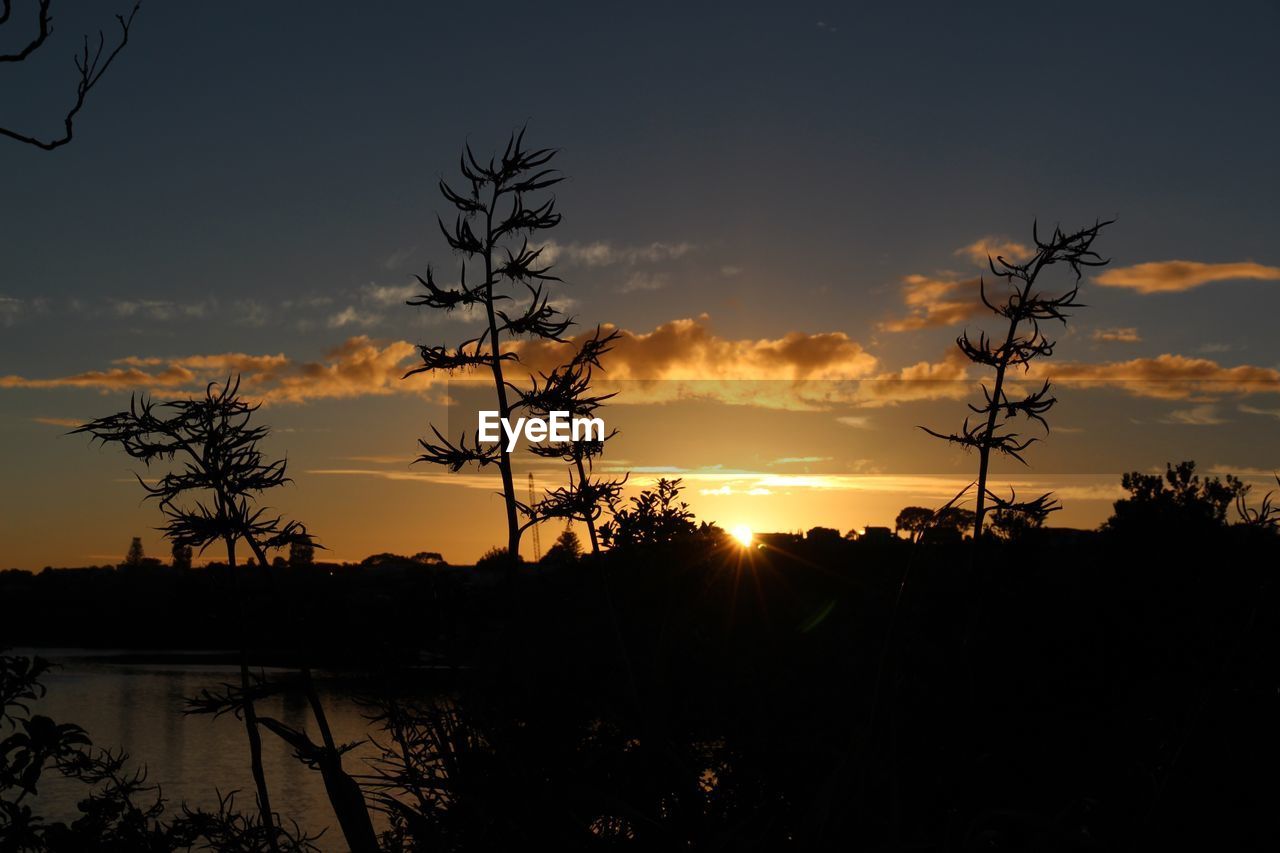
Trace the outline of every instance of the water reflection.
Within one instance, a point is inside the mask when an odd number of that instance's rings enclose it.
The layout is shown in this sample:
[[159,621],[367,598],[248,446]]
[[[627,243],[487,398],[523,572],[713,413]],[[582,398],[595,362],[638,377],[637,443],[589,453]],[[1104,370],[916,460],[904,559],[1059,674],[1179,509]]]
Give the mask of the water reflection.
[[[184,801],[194,807],[216,808],[218,792],[238,791],[237,802],[245,812],[254,808],[247,742],[242,723],[229,714],[219,718],[183,715],[184,699],[223,682],[238,682],[238,668],[229,665],[119,663],[108,660],[115,652],[72,649],[24,649],[12,653],[41,655],[60,665],[44,679],[49,693],[31,709],[63,723],[75,723],[86,729],[96,746],[126,749],[134,766],[146,765],[150,782],[159,784],[172,812]],[[274,809],[284,818],[296,820],[306,831],[315,832],[334,824],[320,775],[301,764],[279,738],[263,733],[263,761]],[[317,687],[324,702],[335,739],[340,743],[367,737],[368,725],[349,697],[317,673]],[[77,817],[76,801],[85,794],[85,787],[49,773],[41,785],[36,810],[48,819],[67,820]],[[304,699],[290,696],[269,698],[258,704],[261,711],[320,741]],[[344,763],[353,774],[363,773],[372,750],[364,744],[344,757]],[[335,840],[336,826],[327,832],[320,845],[327,849]]]

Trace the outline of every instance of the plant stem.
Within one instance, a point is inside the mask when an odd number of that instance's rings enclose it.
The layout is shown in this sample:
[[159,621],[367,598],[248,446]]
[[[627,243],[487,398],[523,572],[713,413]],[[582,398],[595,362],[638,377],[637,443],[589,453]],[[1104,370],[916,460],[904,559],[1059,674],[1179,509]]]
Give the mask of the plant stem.
[[[306,661],[303,650],[299,649],[300,660],[299,669],[303,689],[321,737],[324,757],[321,770],[330,802],[348,845],[354,853],[377,853],[376,837],[361,790],[342,767],[342,761],[322,703],[315,688],[312,672]],[[245,531],[244,537],[272,583],[277,598],[290,614],[294,623],[299,622],[294,612],[276,584],[265,551],[253,536]]]
[[251,771],[255,784],[261,820],[272,850],[278,850],[273,816],[262,758],[261,736],[258,727],[255,705],[251,693],[251,682],[247,659],[247,618],[235,560],[235,539],[229,536],[225,538],[229,570],[232,575],[240,619],[241,647],[239,657],[243,718],[250,749]]
[[[584,514],[583,519],[586,524],[589,534],[592,549],[592,553],[597,555],[600,553],[597,533],[591,515],[592,510],[589,510]],[[575,461],[579,477],[579,488],[583,488],[587,481],[587,477],[581,454],[577,453],[575,456]]]
[[[486,234],[483,253],[485,265],[485,304],[491,342],[491,365],[501,418],[505,421],[511,415],[501,363],[501,349],[494,305],[493,286],[493,253],[494,243],[492,222],[498,196],[498,188],[495,181],[489,203],[486,207]],[[507,450],[505,442],[500,442],[499,467],[503,485],[503,492],[508,528],[508,570],[512,574],[518,560],[521,531],[518,519],[510,455]]]

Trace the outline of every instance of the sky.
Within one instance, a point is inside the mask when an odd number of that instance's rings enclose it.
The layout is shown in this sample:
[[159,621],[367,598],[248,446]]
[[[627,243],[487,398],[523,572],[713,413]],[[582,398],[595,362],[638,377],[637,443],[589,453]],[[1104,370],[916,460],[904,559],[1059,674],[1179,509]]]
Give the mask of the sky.
[[[465,563],[505,538],[493,470],[455,475],[410,464],[430,423],[447,422],[442,381],[401,381],[417,343],[459,343],[475,325],[402,304],[429,263],[448,281],[456,265],[436,227],[439,178],[455,176],[462,146],[490,153],[523,125],[531,144],[553,146],[567,179],[554,190],[564,222],[546,237],[560,277],[553,298],[586,329],[609,323],[624,334],[604,368],[620,391],[606,417],[620,432],[604,461],[640,488],[659,476],[680,476],[698,518],[770,531],[889,524],[902,505],[939,505],[972,477],[976,460],[915,428],[955,429],[981,375],[956,357],[955,336],[992,325],[978,310],[976,283],[988,250],[1015,255],[1031,242],[1031,223],[1072,228],[1115,217],[1095,246],[1113,262],[1083,279],[1081,301],[1043,370],[1061,388],[1052,431],[1022,465],[997,466],[995,484],[1056,491],[1065,505],[1053,523],[1089,527],[1106,519],[1122,473],[1194,458],[1204,470],[1241,472],[1262,491],[1280,465],[1280,345],[1272,329],[1280,299],[1280,166],[1277,161],[1280,8],[1273,4],[1075,4],[1070,9],[1000,4],[488,4],[482,13],[464,4],[211,4],[143,3],[127,46],[79,115],[73,143],[50,154],[0,138],[0,567],[97,564],[121,560],[133,535],[164,556],[155,506],[143,503],[127,457],[65,434],[70,425],[123,408],[134,391],[175,398],[241,369],[295,481],[270,503],[307,523],[335,560],[431,550]],[[62,2],[51,41],[28,62],[0,66],[0,126],[53,132],[74,90],[77,34],[112,28],[110,3]],[[0,28],[0,51],[19,44],[30,11]],[[521,459],[543,487],[558,485],[564,472]],[[555,352],[528,348],[530,366],[554,361]]]

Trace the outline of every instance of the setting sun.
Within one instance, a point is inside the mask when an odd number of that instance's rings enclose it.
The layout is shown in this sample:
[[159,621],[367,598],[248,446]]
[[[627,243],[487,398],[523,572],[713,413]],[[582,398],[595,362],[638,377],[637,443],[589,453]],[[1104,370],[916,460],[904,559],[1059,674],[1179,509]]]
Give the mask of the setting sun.
[[744,547],[750,547],[753,542],[753,534],[751,529],[745,525],[739,525],[732,528],[730,532],[733,537]]

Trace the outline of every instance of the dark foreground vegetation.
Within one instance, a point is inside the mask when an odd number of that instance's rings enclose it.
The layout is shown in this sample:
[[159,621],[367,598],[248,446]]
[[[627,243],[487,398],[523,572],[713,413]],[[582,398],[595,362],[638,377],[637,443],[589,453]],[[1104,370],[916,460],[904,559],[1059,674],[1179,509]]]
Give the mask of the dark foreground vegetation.
[[[485,581],[472,570],[437,567],[287,571],[278,576],[306,614],[304,642],[326,659],[369,675],[370,734],[387,747],[381,768],[347,767],[394,826],[379,842],[387,850],[606,849],[886,849],[1127,850],[1189,844],[1201,849],[1258,849],[1275,844],[1280,654],[1274,573],[1280,544],[1268,529],[1248,525],[1190,524],[1165,514],[1103,533],[1066,538],[1049,529],[1028,531],[1015,542],[925,544],[814,539],[747,550],[713,531]],[[221,621],[227,572],[197,570],[167,574],[3,576],[5,641],[161,646],[230,642]],[[81,827],[13,835],[0,849],[183,849],[195,827],[211,827],[217,815],[175,818],[141,808],[109,815],[90,802]],[[296,648],[264,593],[247,595],[252,649]],[[0,743],[0,785],[8,802],[25,786],[20,745]],[[265,837],[228,831],[226,849],[272,849]],[[339,838],[325,836],[321,849],[344,849]],[[424,671],[415,665],[428,658],[447,665]]]

